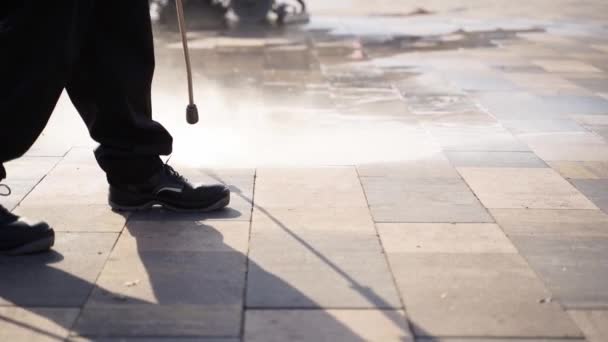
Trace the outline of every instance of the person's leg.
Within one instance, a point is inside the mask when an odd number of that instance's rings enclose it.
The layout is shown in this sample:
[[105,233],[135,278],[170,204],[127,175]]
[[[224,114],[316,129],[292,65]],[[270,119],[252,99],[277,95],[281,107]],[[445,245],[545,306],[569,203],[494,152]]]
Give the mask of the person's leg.
[[[70,67],[78,52],[78,42],[91,3],[85,0],[43,1],[21,0],[3,0],[0,4],[0,182],[7,176],[3,163],[21,156],[31,147],[45,126],[55,106],[70,72]],[[30,223],[11,213],[0,204],[0,254],[23,254],[49,250],[54,242],[54,232],[45,222]],[[11,195],[7,184],[0,188],[0,196]]]
[[19,157],[25,153],[35,141],[45,126],[63,89],[70,70],[70,64],[75,58],[77,51],[74,44],[77,39],[79,21],[75,19],[83,15],[87,1],[67,1],[53,2],[22,0],[3,0],[0,6],[0,164]]
[[88,127],[92,138],[101,144],[95,154],[101,167],[106,173],[110,184],[121,184],[139,182],[150,177],[159,171],[163,165],[158,155],[169,155],[172,149],[172,137],[160,124],[152,120],[151,97],[151,85],[154,68],[154,56],[152,32],[149,13],[148,0],[106,0],[95,2],[88,35],[80,57],[66,86],[69,96]]
[[154,52],[148,0],[105,0],[96,2],[87,43],[66,88],[73,102],[89,128],[91,135],[100,145],[95,154],[100,165],[106,173],[110,186],[109,203],[115,210],[135,210],[157,205],[176,210],[208,211],[222,208],[229,204],[230,196],[229,190],[223,185],[194,187],[169,166],[163,164],[159,156],[172,153],[172,137],[161,125],[152,120],[151,99],[151,86],[154,68]]

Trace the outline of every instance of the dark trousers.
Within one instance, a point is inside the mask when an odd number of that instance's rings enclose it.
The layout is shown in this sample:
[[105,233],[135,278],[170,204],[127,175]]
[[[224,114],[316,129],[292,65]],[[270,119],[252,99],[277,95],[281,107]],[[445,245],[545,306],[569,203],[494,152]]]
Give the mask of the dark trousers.
[[94,151],[98,163],[106,173],[110,182],[127,183],[141,181],[157,172],[162,165],[159,155],[171,154],[173,137],[159,124],[151,119],[151,85],[154,68],[153,39],[147,0],[0,0],[0,178],[2,174],[2,163],[20,157],[31,147],[46,125],[62,91],[66,89],[71,100],[88,127],[91,137],[101,145]]

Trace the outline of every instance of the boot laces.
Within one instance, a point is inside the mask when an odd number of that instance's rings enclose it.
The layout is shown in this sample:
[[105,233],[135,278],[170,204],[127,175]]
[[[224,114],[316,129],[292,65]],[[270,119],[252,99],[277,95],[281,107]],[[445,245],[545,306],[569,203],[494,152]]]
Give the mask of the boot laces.
[[4,184],[0,184],[0,196],[6,197],[11,195],[12,191],[10,187],[9,186]]
[[166,168],[168,174],[185,183],[188,183],[188,180],[178,172],[169,165],[167,164],[165,164],[165,168]]

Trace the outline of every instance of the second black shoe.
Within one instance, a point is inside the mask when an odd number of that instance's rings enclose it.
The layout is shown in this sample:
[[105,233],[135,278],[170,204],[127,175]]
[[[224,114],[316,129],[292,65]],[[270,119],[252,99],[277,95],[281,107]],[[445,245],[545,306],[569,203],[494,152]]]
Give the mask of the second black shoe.
[[53,246],[55,238],[54,231],[44,222],[31,223],[11,213],[0,204],[0,255],[18,255],[29,254],[48,251]]
[[110,184],[109,197],[109,204],[114,210],[125,211],[143,210],[156,206],[161,206],[169,210],[191,212],[207,212],[225,208],[230,202],[230,191],[225,185],[208,185],[195,187],[169,165],[164,165],[161,171],[142,184]]

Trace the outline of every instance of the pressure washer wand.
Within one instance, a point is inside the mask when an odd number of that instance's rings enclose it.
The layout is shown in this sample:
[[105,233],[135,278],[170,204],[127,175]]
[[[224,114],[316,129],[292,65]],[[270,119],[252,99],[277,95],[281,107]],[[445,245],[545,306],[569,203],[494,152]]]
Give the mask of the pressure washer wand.
[[186,112],[186,118],[188,123],[192,125],[197,123],[199,120],[198,110],[196,105],[194,102],[192,74],[190,58],[187,37],[185,18],[182,0],[176,0],[176,5],[178,21],[180,31],[184,54],[186,64],[188,85],[189,101]]

